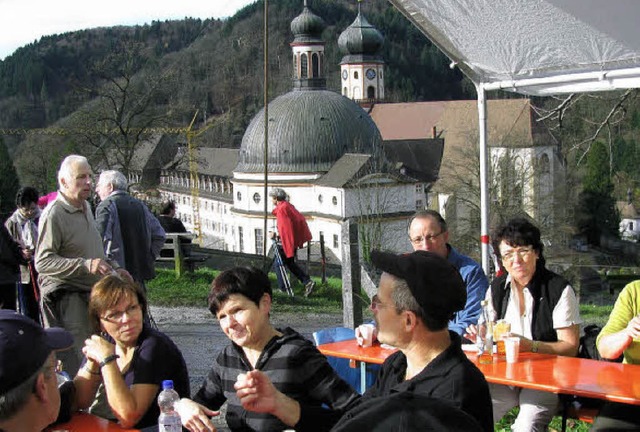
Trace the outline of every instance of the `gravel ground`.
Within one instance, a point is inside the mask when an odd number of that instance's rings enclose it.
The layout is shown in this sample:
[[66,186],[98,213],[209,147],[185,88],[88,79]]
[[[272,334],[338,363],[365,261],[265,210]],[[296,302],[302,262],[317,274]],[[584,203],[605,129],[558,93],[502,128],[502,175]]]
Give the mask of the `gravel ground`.
[[[171,337],[182,352],[186,362],[190,377],[192,395],[197,391],[208,373],[213,360],[220,350],[229,343],[228,339],[222,332],[218,324],[209,311],[203,308],[183,307],[172,308],[151,306],[151,314],[159,329]],[[272,314],[271,321],[277,327],[291,327],[310,339],[314,331],[324,328],[342,325],[342,314],[305,314],[286,313],[284,314]],[[220,418],[213,418],[217,428],[221,431],[228,430],[224,421],[224,406]]]

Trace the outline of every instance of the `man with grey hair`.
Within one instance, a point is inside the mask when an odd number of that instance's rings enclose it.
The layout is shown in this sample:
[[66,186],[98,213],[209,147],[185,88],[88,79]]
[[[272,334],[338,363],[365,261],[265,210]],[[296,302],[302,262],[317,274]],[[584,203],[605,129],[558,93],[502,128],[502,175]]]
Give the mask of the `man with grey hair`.
[[144,286],[144,282],[155,277],[155,260],[159,255],[164,243],[166,235],[164,230],[157,219],[143,202],[131,196],[127,191],[128,183],[125,177],[121,172],[113,170],[101,172],[96,187],[96,191],[101,200],[96,209],[96,223],[103,240],[105,252],[115,260],[130,273],[134,280]]
[[128,272],[120,267],[116,262],[108,260],[104,252],[102,241],[89,204],[86,200],[91,195],[92,177],[91,168],[86,158],[78,155],[69,155],[63,161],[58,172],[59,192],[55,200],[46,207],[39,220],[39,234],[36,250],[35,265],[39,275],[42,316],[45,327],[61,327],[69,331],[74,337],[74,343],[72,349],[60,352],[59,357],[62,361],[65,370],[73,377],[76,373],[83,357],[82,350],[85,341],[91,334],[91,328],[88,321],[88,299],[92,287],[102,276],[116,272],[126,278],[131,278]]
[[1,310],[0,315],[0,431],[39,432],[57,419],[61,403],[56,374],[56,350],[67,348],[73,343],[71,334],[60,328],[45,329],[29,318],[12,311]]

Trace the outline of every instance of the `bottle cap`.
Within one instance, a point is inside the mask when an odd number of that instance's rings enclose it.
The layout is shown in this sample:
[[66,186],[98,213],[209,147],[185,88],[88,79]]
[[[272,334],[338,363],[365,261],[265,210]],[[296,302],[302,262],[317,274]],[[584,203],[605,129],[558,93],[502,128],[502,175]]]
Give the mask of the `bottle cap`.
[[162,389],[164,390],[169,389],[174,389],[173,380],[163,380],[162,385]]

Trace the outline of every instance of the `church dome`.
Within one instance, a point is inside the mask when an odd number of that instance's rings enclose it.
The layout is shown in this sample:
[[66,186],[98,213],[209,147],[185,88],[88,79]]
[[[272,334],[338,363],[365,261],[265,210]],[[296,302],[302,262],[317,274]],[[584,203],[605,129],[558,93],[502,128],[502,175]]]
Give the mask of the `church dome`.
[[326,26],[324,20],[310,10],[305,1],[304,8],[301,14],[292,20],[290,27],[291,31],[294,35],[294,44],[322,41],[321,36]]
[[339,47],[342,53],[346,55],[376,55],[381,48],[384,41],[384,38],[380,32],[366,20],[366,19],[359,11],[357,16],[353,23],[343,31],[339,37],[338,42]]
[[[366,112],[353,101],[334,92],[326,90],[294,90],[275,99],[269,104],[269,157],[268,171],[276,173],[325,173],[346,153],[364,153],[378,156],[382,154],[382,140],[379,130]],[[264,171],[264,107],[251,121],[243,137],[239,157],[239,163],[235,171],[246,173],[259,173]]]

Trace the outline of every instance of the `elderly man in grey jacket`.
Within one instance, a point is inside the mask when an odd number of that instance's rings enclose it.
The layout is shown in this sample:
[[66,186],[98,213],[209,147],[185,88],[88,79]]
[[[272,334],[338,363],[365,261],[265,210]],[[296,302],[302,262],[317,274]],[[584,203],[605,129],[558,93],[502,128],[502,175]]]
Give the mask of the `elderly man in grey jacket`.
[[83,355],[81,350],[85,341],[91,334],[87,311],[89,295],[93,284],[105,275],[118,272],[121,276],[131,279],[131,275],[114,261],[107,260],[89,203],[86,201],[92,190],[92,170],[86,158],[78,155],[70,155],[63,160],[58,173],[59,192],[56,198],[42,213],[39,223],[39,236],[36,250],[35,265],[38,272],[42,298],[41,303],[44,327],[61,327],[73,334],[74,342],[72,349],[60,352],[58,356],[63,363],[64,368],[72,377],[77,373]]

